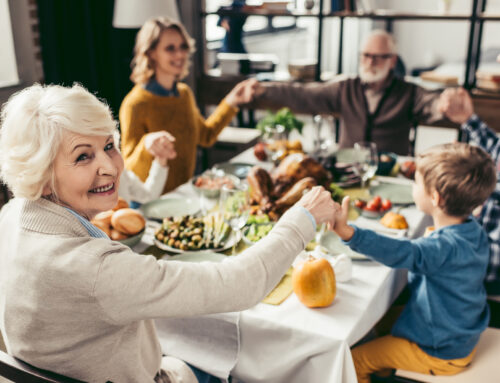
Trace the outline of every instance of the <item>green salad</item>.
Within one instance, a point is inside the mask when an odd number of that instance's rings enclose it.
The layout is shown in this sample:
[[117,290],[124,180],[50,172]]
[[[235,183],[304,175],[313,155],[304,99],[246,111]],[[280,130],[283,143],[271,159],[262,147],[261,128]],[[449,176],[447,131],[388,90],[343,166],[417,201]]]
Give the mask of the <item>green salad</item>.
[[273,224],[267,215],[263,214],[264,215],[251,215],[248,220],[243,232],[245,239],[250,242],[254,243],[258,241],[267,235],[273,228]]

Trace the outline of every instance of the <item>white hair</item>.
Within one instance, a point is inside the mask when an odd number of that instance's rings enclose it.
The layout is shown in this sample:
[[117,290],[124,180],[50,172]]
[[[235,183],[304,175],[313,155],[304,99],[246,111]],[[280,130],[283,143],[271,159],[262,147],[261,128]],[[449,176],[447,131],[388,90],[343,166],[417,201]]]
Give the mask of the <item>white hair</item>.
[[11,96],[7,103],[2,108],[0,120],[0,175],[4,183],[8,186],[15,196],[31,200],[35,200],[41,197],[44,187],[49,183],[53,184],[53,163],[60,148],[63,136],[67,131],[83,135],[96,136],[116,135],[117,127],[108,106],[80,85],[76,84],[71,87],[65,87],[54,85],[43,86],[39,84],[35,84]]
[[364,48],[368,41],[373,38],[375,37],[379,37],[383,38],[386,42],[390,52],[388,53],[397,54],[397,48],[395,40],[393,36],[389,33],[384,30],[380,29],[377,29],[372,31],[365,37],[363,41],[362,46]]

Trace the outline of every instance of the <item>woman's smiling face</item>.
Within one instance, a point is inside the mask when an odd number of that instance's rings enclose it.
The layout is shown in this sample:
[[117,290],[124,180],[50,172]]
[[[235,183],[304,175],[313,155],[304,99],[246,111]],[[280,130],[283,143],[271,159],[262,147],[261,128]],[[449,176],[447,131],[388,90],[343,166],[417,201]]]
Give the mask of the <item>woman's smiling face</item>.
[[161,33],[160,38],[155,48],[150,53],[150,58],[154,61],[155,71],[156,75],[166,75],[178,78],[184,71],[187,61],[189,58],[189,46],[180,32],[174,28],[170,28],[165,30]]
[[[124,166],[123,160],[115,145],[113,136],[85,136],[69,132],[64,134],[59,151],[53,163],[54,179],[57,198],[56,202],[73,210],[89,220],[100,212],[112,209],[116,205],[118,198],[118,191],[120,176]],[[43,194],[49,194],[51,190],[47,188],[48,193]]]

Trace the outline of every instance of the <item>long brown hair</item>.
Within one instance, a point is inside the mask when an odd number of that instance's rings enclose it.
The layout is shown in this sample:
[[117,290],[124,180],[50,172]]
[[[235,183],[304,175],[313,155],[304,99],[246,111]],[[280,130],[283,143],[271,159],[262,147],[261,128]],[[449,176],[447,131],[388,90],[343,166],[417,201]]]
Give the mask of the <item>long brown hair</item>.
[[[137,34],[134,50],[134,57],[131,64],[132,72],[130,78],[135,84],[143,84],[148,82],[155,74],[154,63],[150,57],[150,53],[157,45],[161,36],[162,32],[168,29],[175,29],[180,33],[189,47],[190,55],[195,51],[195,41],[188,33],[185,28],[181,23],[167,17],[154,17],[145,22]],[[190,60],[187,60],[186,64],[182,73],[178,79],[180,80],[186,77],[189,72]]]

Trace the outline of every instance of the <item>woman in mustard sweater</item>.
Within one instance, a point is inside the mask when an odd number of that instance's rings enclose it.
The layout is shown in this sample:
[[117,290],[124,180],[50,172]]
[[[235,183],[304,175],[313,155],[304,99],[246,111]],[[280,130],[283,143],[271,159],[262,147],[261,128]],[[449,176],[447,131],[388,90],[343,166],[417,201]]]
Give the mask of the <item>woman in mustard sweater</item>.
[[131,79],[136,84],[122,102],[119,114],[122,136],[122,151],[127,169],[134,171],[141,180],[146,180],[153,158],[145,146],[145,134],[152,132],[166,130],[176,138],[177,158],[169,162],[169,176],[163,191],[167,192],[186,182],[192,177],[195,168],[197,144],[206,147],[214,144],[220,131],[228,125],[237,112],[239,105],[252,101],[256,80],[247,80],[239,83],[224,99],[209,118],[205,119],[199,112],[191,89],[185,84],[179,81],[188,75],[189,59],[194,49],[194,41],[188,34],[182,24],[164,17],[157,17],[147,21],[138,33],[134,50]]

